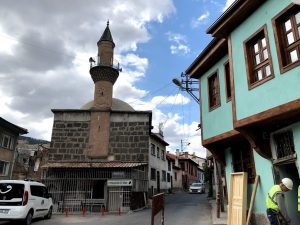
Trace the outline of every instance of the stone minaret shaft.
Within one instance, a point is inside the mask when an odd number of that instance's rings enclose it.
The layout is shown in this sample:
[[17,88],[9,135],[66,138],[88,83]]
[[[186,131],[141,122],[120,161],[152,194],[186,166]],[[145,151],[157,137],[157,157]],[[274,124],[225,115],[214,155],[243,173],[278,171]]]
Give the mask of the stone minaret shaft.
[[89,142],[88,157],[92,158],[107,158],[109,150],[108,148],[109,144],[110,128],[110,113],[112,104],[112,100],[113,86],[119,75],[119,70],[113,67],[113,52],[115,45],[112,38],[109,27],[109,23],[108,22],[105,30],[97,44],[98,46],[98,55],[95,64],[91,64],[90,74],[95,84],[94,99],[94,103],[91,112],[90,131]]

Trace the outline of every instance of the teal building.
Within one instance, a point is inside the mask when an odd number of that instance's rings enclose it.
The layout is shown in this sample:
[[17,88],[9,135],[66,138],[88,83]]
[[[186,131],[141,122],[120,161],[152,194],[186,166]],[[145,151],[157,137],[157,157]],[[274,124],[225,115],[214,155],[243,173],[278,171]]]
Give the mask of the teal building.
[[190,77],[198,79],[201,111],[202,143],[226,169],[226,183],[229,191],[230,173],[235,172],[248,172],[247,201],[249,206],[254,180],[256,175],[260,176],[254,204],[252,220],[253,224],[267,224],[265,199],[271,186],[280,182],[283,177],[290,177],[294,183],[294,189],[286,194],[287,209],[294,225],[299,224],[300,215],[297,211],[297,189],[300,183],[299,176],[299,161],[297,156],[300,152],[300,6],[294,4],[289,0],[237,0],[208,28],[207,33],[212,35],[213,39],[188,68],[186,72]]

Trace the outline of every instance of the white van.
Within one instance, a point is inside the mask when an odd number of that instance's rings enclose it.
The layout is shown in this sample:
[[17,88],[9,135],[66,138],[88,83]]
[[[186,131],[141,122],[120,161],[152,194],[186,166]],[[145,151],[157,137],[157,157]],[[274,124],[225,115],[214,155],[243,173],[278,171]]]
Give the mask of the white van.
[[21,224],[30,225],[33,218],[43,217],[49,219],[51,218],[53,205],[52,198],[47,189],[45,185],[39,182],[27,180],[0,180],[0,220],[18,220],[23,221]]

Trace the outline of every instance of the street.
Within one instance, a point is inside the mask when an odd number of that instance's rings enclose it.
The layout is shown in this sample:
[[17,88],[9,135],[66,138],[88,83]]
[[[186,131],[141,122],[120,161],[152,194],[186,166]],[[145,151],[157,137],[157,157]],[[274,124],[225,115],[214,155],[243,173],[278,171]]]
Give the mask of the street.
[[[178,194],[167,195],[166,198],[165,225],[212,225],[211,216],[211,207],[207,200],[206,194],[199,194],[177,193]],[[151,213],[151,209],[147,209],[136,212],[127,213],[120,216],[115,214],[110,214],[103,217],[99,214],[88,214],[84,217],[81,215],[70,215],[66,218],[65,215],[53,215],[52,219],[48,220],[43,220],[41,219],[33,221],[32,225],[49,225],[56,224],[54,225],[73,224],[77,225],[86,224],[95,225],[99,223],[103,225],[150,225]],[[1,222],[0,224],[5,224],[7,225],[11,223],[5,222]]]

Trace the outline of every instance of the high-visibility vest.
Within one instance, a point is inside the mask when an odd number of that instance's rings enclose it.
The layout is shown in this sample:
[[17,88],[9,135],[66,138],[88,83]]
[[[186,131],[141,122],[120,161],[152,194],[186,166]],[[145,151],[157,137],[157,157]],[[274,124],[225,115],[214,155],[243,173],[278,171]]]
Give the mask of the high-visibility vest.
[[300,184],[298,187],[298,211],[300,211]]
[[273,185],[268,193],[266,200],[266,205],[268,209],[271,209],[277,211],[275,212],[279,212],[279,207],[276,201],[276,195],[279,194],[283,194],[283,193],[279,185],[274,185],[274,187]]

